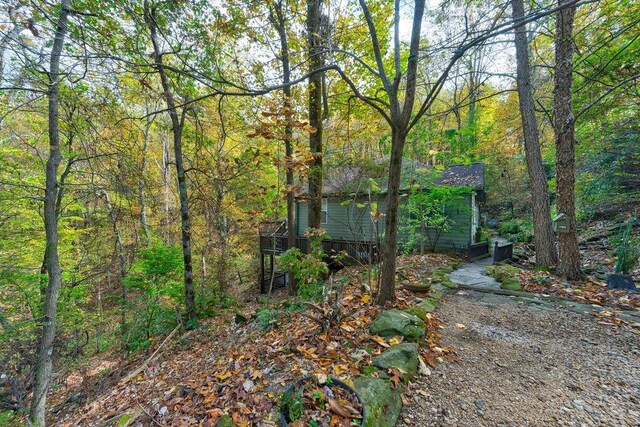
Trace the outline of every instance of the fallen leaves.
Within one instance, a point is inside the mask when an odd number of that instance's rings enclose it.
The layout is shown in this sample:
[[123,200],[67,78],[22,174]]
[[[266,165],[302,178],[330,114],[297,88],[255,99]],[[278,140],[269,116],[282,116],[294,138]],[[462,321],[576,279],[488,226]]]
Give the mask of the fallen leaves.
[[396,389],[399,384],[401,384],[402,380],[402,375],[398,368],[390,368],[388,372],[390,381],[393,389]]
[[[277,411],[281,394],[294,380],[307,375],[314,375],[319,382],[333,376],[353,387],[351,379],[359,374],[370,362],[372,356],[391,346],[402,342],[402,337],[385,338],[378,336],[370,336],[367,327],[381,309],[372,303],[371,293],[363,292],[361,284],[354,278],[363,276],[357,269],[343,269],[334,280],[341,276],[347,278],[340,304],[341,320],[326,333],[321,333],[318,326],[295,311],[277,310],[277,325],[266,332],[251,321],[238,325],[232,321],[236,311],[223,312],[222,316],[194,332],[188,349],[176,345],[148,366],[135,383],[114,386],[98,396],[92,396],[90,404],[77,408],[75,414],[65,414],[64,421],[51,423],[63,426],[75,425],[80,419],[82,425],[96,425],[109,418],[133,408],[139,402],[148,407],[156,404],[167,409],[161,420],[162,425],[189,426],[213,426],[223,414],[229,415],[237,426],[277,425],[279,420]],[[452,351],[441,344],[441,326],[435,315],[429,315],[426,324],[427,332],[426,336],[427,344],[422,351],[419,369],[422,375],[429,375],[437,363],[453,356]],[[440,255],[406,258],[400,266],[406,270],[423,268],[422,261],[428,266],[449,259]],[[330,409],[335,416],[329,425],[340,427],[345,413],[350,408],[337,398]],[[406,290],[398,289],[396,307],[402,309],[415,300]],[[389,374],[394,387],[401,385],[403,373],[397,370]],[[256,304],[242,309],[245,313],[265,308]]]

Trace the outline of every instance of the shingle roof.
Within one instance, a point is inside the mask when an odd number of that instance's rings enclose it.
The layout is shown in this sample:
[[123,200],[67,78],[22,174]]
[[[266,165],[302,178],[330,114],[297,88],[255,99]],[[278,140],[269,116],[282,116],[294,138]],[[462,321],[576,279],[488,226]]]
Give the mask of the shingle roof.
[[447,167],[443,172],[441,177],[435,179],[434,182],[439,185],[460,186],[469,186],[478,189],[484,189],[484,163],[474,163],[470,165],[455,165]]
[[[469,186],[479,190],[484,190],[484,163],[474,163],[470,165],[456,165],[448,167],[440,174],[431,167],[418,161],[404,158],[402,163],[401,190],[407,190],[425,178],[435,175],[433,183],[437,185],[458,186]],[[347,194],[356,193],[366,193],[369,187],[369,180],[374,178],[381,192],[387,190],[389,157],[376,159],[373,166],[365,169],[358,165],[350,165],[332,169],[324,178],[323,187],[323,195]],[[304,191],[302,197],[308,192]]]

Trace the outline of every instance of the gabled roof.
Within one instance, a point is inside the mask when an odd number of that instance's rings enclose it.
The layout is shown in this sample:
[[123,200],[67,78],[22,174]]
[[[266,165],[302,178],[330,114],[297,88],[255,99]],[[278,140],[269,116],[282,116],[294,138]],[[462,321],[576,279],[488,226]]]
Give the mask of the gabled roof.
[[435,179],[434,183],[438,185],[461,186],[469,186],[480,191],[484,189],[484,164],[479,162],[468,165],[455,165],[447,167],[443,172],[441,177]]
[[[447,167],[441,172],[423,163],[410,159],[405,158],[402,163],[401,186],[401,191],[407,191],[415,185],[428,185],[468,186],[478,190],[484,190],[484,163],[475,163],[468,165],[455,165]],[[343,194],[362,193],[367,193],[371,179],[375,181],[379,191],[386,192],[388,185],[388,173],[389,157],[385,157],[376,160],[365,167],[358,165],[349,165],[333,169],[324,176],[323,189],[323,196]],[[299,196],[304,197],[309,193],[305,191]]]

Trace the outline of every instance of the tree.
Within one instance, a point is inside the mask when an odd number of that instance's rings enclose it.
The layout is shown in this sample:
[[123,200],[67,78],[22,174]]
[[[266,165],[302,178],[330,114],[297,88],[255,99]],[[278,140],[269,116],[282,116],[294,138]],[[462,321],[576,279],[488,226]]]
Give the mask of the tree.
[[[283,8],[283,0],[274,1],[270,14],[270,19],[278,34],[280,45],[280,60],[282,67],[283,99],[285,118],[284,134],[286,179],[287,211],[288,247],[293,249],[296,243],[295,204],[293,164],[293,136],[291,94],[291,88],[290,84],[291,78],[289,51],[286,23],[285,12]],[[292,274],[288,282],[290,296],[297,294],[295,279]],[[310,146],[317,148],[317,144],[315,141],[311,142],[313,134],[310,135]]]
[[[365,0],[359,0],[371,40],[371,48],[376,63],[375,67],[369,66],[363,58],[356,56],[356,61],[367,71],[375,77],[382,87],[381,91],[377,87],[375,95],[365,96],[352,81],[349,85],[356,96],[373,108],[384,118],[391,128],[391,148],[389,170],[387,208],[385,222],[385,238],[382,249],[381,286],[377,299],[381,305],[395,298],[395,279],[397,244],[398,206],[402,160],[405,142],[409,133],[421,118],[427,113],[442,89],[451,71],[465,53],[500,35],[511,31],[516,27],[552,14],[559,10],[576,4],[580,0],[571,0],[556,8],[541,9],[528,15],[516,25],[511,22],[504,22],[500,19],[503,15],[501,7],[496,5],[496,14],[485,14],[472,24],[467,22],[462,31],[456,36],[446,41],[446,49],[450,49],[453,53],[438,72],[437,76],[427,83],[424,94],[420,92],[421,98],[418,108],[414,112],[418,82],[418,63],[441,54],[441,47],[435,47],[425,53],[420,51],[422,20],[425,8],[425,0],[415,0],[410,39],[404,70],[401,51],[400,34],[400,0],[394,1],[393,26],[393,62],[394,77],[390,78],[385,68],[385,58],[375,21]],[[344,79],[349,79],[343,71],[339,70]],[[380,98],[378,92],[383,93],[385,98]]]
[[193,328],[196,322],[195,295],[193,280],[192,252],[191,247],[191,224],[188,193],[182,146],[182,135],[188,107],[182,107],[182,113],[179,115],[172,89],[168,77],[158,36],[157,5],[150,5],[149,1],[145,0],[144,7],[144,14],[145,22],[148,27],[149,33],[153,48],[154,67],[160,78],[163,90],[163,97],[165,101],[172,125],[174,155],[180,203],[182,244],[184,265],[184,282],[186,317],[186,328]]
[[[524,24],[515,29],[515,41],[517,65],[517,85],[525,151],[530,183],[535,248],[536,252],[536,264],[543,267],[549,267],[555,265],[557,261],[557,257],[551,223],[549,190],[546,175],[544,170],[540,148],[537,119],[535,113],[535,107],[531,84],[531,72],[527,34],[527,28]],[[512,0],[513,20],[515,24],[525,18],[524,4],[523,0]]]
[[568,218],[570,226],[569,232],[559,234],[559,273],[569,280],[577,279],[582,276],[577,237],[577,225],[575,209],[575,120],[572,93],[574,44],[573,31],[576,5],[563,6],[569,3],[565,0],[559,0],[559,6],[563,7],[556,14],[555,64],[554,75],[554,115],[553,120],[556,150],[556,178],[557,210]]
[[60,83],[62,75],[60,71],[60,63],[63,52],[68,26],[68,17],[70,10],[70,0],[61,0],[57,20],[53,44],[51,50],[48,75],[49,81],[49,87],[47,92],[48,104],[48,121],[49,155],[46,166],[44,206],[44,222],[46,237],[45,261],[48,278],[42,322],[42,332],[38,351],[32,399],[29,414],[29,420],[35,426],[45,426],[46,397],[52,374],[52,360],[56,321],[58,295],[62,280],[62,272],[58,252],[58,218],[56,212],[56,203],[58,196],[58,171],[62,158],[59,133],[59,105]]
[[309,150],[314,157],[308,173],[309,199],[308,222],[310,228],[320,228],[321,222],[322,174],[323,134],[322,99],[322,89],[323,73],[319,72],[324,66],[321,34],[322,28],[321,24],[322,18],[322,0],[307,0],[307,43],[309,58],[309,74],[308,99],[309,125],[315,129],[309,135]]

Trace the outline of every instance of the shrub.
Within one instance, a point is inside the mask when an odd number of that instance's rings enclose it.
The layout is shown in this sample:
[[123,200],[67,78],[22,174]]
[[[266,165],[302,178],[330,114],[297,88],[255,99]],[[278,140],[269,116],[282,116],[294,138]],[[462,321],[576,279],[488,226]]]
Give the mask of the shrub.
[[408,253],[418,251],[423,254],[427,250],[434,252],[442,234],[455,231],[456,223],[454,219],[455,214],[469,209],[466,203],[466,198],[471,192],[471,188],[463,187],[434,186],[425,192],[422,187],[408,196],[407,201],[403,208],[407,215],[401,215],[400,224],[401,233],[407,236],[403,246],[403,252]]
[[280,256],[278,261],[283,268],[295,277],[297,283],[299,296],[305,299],[312,299],[317,300],[322,294],[325,278],[329,272],[328,265],[323,261],[324,253],[321,241],[325,234],[323,230],[313,232],[309,233],[309,253],[305,254],[297,248],[292,248],[288,250]]
[[265,330],[269,330],[278,325],[277,313],[270,309],[261,309],[256,314],[256,319],[261,329]]
[[617,246],[617,260],[615,266],[615,272],[619,274],[621,273],[628,274],[637,266],[640,255],[640,243],[636,237],[632,236],[631,232],[636,218],[632,217],[625,223],[620,226],[620,231],[618,237],[611,242]]
[[181,306],[184,298],[183,291],[183,264],[181,248],[176,246],[168,246],[161,243],[155,243],[150,246],[140,250],[136,261],[132,264],[129,274],[126,278],[124,284],[132,291],[132,297],[128,303],[134,305],[136,314],[129,326],[127,340],[128,346],[132,351],[149,345],[153,336],[163,333],[173,328],[178,323],[177,307]]

